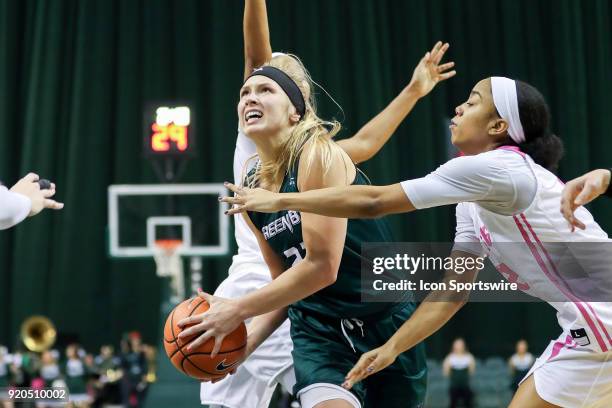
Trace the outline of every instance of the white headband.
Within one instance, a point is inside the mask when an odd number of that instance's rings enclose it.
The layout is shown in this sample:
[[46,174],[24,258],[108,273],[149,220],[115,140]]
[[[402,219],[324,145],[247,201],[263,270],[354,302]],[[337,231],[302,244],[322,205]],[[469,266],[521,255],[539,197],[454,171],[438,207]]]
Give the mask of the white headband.
[[526,140],[520,119],[517,96],[516,83],[514,80],[504,77],[491,77],[491,85],[494,104],[502,119],[508,121],[508,132],[512,140],[518,144],[524,143]]

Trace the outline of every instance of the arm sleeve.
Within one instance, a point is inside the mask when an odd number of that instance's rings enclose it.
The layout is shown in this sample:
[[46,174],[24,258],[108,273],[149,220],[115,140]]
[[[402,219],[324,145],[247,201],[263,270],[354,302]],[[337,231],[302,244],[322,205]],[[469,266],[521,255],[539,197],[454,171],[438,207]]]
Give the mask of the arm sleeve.
[[433,172],[422,178],[401,182],[402,188],[416,209],[420,209],[464,202],[484,201],[497,202],[514,200],[515,193],[513,180],[507,173],[507,169],[498,161],[488,155],[483,154],[479,155],[459,157],[451,160],[441,166]]
[[8,229],[22,221],[27,217],[31,209],[31,202],[29,198],[21,194],[11,192],[4,186],[0,186],[0,230]]

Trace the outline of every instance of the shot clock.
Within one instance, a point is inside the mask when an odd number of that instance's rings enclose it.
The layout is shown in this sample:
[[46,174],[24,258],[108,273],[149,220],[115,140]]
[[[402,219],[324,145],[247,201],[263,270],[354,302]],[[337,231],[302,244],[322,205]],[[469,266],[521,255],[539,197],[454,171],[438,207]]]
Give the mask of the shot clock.
[[177,182],[184,170],[189,158],[195,157],[195,132],[192,111],[187,104],[175,102],[149,104],[144,113],[144,155],[151,162],[160,182],[170,183]]
[[171,105],[157,106],[155,105],[146,110],[144,128],[145,128],[144,143],[144,150],[146,155],[151,156],[173,156],[192,155],[194,151],[194,134],[191,111],[188,106],[175,106]]

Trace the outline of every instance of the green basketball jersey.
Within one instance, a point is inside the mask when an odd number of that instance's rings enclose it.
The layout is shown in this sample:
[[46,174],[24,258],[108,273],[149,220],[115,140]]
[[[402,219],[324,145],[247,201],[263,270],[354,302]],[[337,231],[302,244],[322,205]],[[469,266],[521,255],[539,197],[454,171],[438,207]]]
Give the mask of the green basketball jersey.
[[[368,242],[392,242],[392,236],[387,223],[384,219],[349,219],[343,252],[337,278],[335,283],[300,301],[292,306],[308,312],[312,312],[338,318],[351,317],[364,317],[378,313],[399,305],[380,302],[361,303],[361,244]],[[261,232],[272,249],[281,258],[286,270],[305,257],[306,253],[302,235],[300,212],[283,210],[279,212],[267,214],[263,213],[249,212],[250,219],[256,227]],[[294,169],[286,175],[280,189],[280,193],[299,192],[297,185],[297,164]],[[370,184],[366,176],[358,170],[353,185],[361,185]]]

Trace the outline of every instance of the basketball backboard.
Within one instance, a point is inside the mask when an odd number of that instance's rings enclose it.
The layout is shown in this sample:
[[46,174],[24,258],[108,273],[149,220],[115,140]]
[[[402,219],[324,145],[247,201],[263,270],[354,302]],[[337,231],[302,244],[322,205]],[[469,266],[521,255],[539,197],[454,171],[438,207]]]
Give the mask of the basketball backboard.
[[152,184],[130,185],[111,185],[108,189],[108,213],[109,251],[112,258],[154,257],[155,241],[166,239],[178,239],[183,242],[178,251],[182,256],[215,256],[224,255],[229,252],[229,219],[224,213],[228,208],[227,204],[219,202],[217,196],[228,195],[228,190],[220,183],[214,184]]

